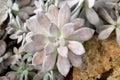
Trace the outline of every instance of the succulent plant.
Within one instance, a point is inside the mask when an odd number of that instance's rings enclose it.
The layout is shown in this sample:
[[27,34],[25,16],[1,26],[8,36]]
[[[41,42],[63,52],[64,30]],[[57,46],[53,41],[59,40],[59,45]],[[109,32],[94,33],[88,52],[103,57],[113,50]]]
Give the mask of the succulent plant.
[[[107,39],[114,30],[115,30],[116,34],[116,39],[119,46],[120,46],[120,1],[118,0],[0,0],[0,80],[62,80],[67,76],[69,72],[72,67],[76,67],[82,69],[88,69],[87,66],[87,60],[89,56],[85,54],[88,46],[86,45],[86,41],[90,40],[94,34],[98,33],[98,39],[103,40]],[[92,58],[95,57],[94,55]],[[84,72],[84,70],[81,71]]]
[[21,20],[25,22],[27,18],[28,19],[31,15],[35,14],[33,12],[35,8],[34,1],[35,0],[16,0],[17,5],[18,3],[19,9],[18,15],[21,19]]
[[26,28],[26,23],[25,25],[17,15],[16,18],[12,17],[12,18],[8,24],[8,27],[6,29],[7,33],[10,34],[11,34],[10,37],[12,39],[17,39],[17,43],[20,43],[24,38],[28,31],[27,26]]
[[[24,62],[25,61],[16,61],[18,62],[14,65],[11,65],[11,69],[15,71],[16,73],[16,80],[32,80],[29,78],[30,74],[32,74],[31,70],[32,72],[32,69],[29,64]],[[33,73],[34,73],[34,72],[33,71]]]
[[35,33],[32,37],[31,36],[32,41],[28,43],[27,42],[24,48],[25,51],[28,52],[37,52],[33,57],[33,65],[38,65],[38,61],[40,65],[41,64],[42,64],[42,68],[44,72],[47,72],[53,69],[55,65],[56,64],[59,71],[62,75],[66,76],[68,73],[72,64],[73,66],[77,67],[81,67],[82,63],[81,55],[85,53],[85,50],[82,44],[82,42],[86,41],[90,39],[94,33],[94,30],[87,27],[82,27],[84,24],[84,20],[79,18],[76,19],[72,21],[70,21],[70,9],[68,5],[66,3],[59,11],[56,6],[52,5],[50,6],[48,10],[48,15],[42,14],[44,13],[39,13],[27,20],[27,25],[30,30]]
[[[114,30],[115,30],[116,34],[116,39],[119,46],[120,46],[120,37],[119,39],[120,32],[119,34],[120,30],[120,17],[118,11],[118,9],[115,10],[116,16],[115,14],[116,18],[115,21],[104,8],[100,8],[101,12],[100,10],[100,13],[104,20],[108,22],[110,24],[101,26],[103,29],[99,34],[98,38],[101,40],[107,39]],[[116,7],[116,6],[115,5],[115,7]],[[118,6],[117,5],[117,7],[118,7]]]
[[0,18],[1,16],[0,21],[0,26],[7,18],[8,16],[8,14],[11,19],[12,11],[15,12],[19,10],[18,6],[15,2],[14,4],[12,0],[1,0],[0,3],[1,4],[0,8],[1,6],[0,11]]

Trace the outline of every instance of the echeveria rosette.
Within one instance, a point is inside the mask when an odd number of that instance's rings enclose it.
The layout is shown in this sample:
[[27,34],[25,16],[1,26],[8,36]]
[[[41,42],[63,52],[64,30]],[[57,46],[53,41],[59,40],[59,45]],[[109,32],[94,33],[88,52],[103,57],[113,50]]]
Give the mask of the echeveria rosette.
[[11,34],[10,37],[12,39],[17,39],[17,43],[19,43],[23,40],[24,40],[25,35],[27,34],[28,30],[26,26],[26,23],[23,23],[19,17],[17,15],[15,19],[12,15],[10,22],[8,23],[8,27],[6,29],[7,33],[10,34]]
[[109,25],[105,25],[101,26],[103,29],[99,34],[98,38],[101,40],[103,40],[107,39],[114,30],[116,31],[116,39],[119,46],[120,46],[120,16],[116,19],[118,20],[113,20],[106,10],[103,8],[99,9],[101,10],[100,13],[101,15],[104,19],[105,20],[109,23]]
[[[93,35],[94,34],[94,30],[90,28],[86,27],[82,27],[84,23],[84,20],[79,18],[75,19],[72,21],[70,21],[70,18],[71,14],[69,6],[66,4],[59,9],[61,10],[58,10],[58,8],[56,6],[52,5],[49,7],[47,15],[43,14],[44,13],[39,13],[36,15],[27,20],[27,22],[26,22],[29,28],[33,33],[34,31],[34,35],[31,37],[32,41],[28,43],[27,42],[24,48],[26,52],[37,52],[33,57],[33,61],[32,61],[34,65],[38,65],[42,64],[42,68],[44,72],[46,72],[52,70],[56,64],[59,71],[62,75],[66,76],[68,73],[70,69],[71,65],[76,67],[80,67],[82,66],[82,62],[81,55],[85,53],[85,50],[82,44],[82,42],[89,40]],[[57,59],[57,63],[56,61]]]

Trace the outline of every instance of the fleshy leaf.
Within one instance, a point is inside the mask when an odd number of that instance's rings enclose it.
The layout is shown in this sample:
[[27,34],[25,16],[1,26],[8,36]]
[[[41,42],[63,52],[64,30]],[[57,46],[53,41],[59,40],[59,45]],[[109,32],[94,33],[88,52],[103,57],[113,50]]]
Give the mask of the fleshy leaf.
[[13,39],[17,39],[19,37],[15,34],[13,34],[9,36],[11,37],[9,38]]
[[87,0],[88,2],[88,7],[91,8],[94,6],[95,2],[95,0]]
[[6,74],[6,75],[9,79],[10,80],[16,80],[17,78],[17,73],[12,71],[11,71]]
[[19,8],[17,3],[15,3],[12,5],[12,9],[16,11],[19,11]]
[[53,54],[47,55],[45,56],[43,62],[42,68],[44,72],[47,72],[54,68],[56,61],[57,54],[55,53],[51,53]]
[[51,5],[48,10],[50,21],[51,19],[51,22],[57,25],[58,19],[58,9],[55,5]]
[[40,34],[36,34],[32,36],[31,39],[39,44],[45,44],[43,43],[47,42],[47,37],[46,37],[43,35]]
[[44,53],[45,51],[46,55],[50,55],[56,51],[56,47],[51,43],[47,43],[49,44],[46,44],[44,48]]
[[68,41],[63,38],[59,40],[59,45],[62,46],[66,46],[66,45]]
[[5,42],[2,40],[0,40],[0,56],[4,54],[6,50],[6,46],[7,46]]
[[60,32],[58,28],[55,24],[51,23],[50,28],[50,30],[49,30],[52,35],[56,37],[60,35]]
[[3,77],[0,77],[0,80],[8,80],[10,79],[5,76],[1,76]]
[[42,13],[38,13],[37,16],[38,21],[40,25],[44,28],[46,28],[44,29],[48,31],[49,30],[50,22],[49,18],[44,14]]
[[0,0],[0,5],[1,3],[0,8],[0,25],[6,20],[8,16],[7,7],[7,2],[9,1],[5,0]]
[[19,43],[23,40],[23,36],[21,35],[22,36],[18,36],[17,43]]
[[70,18],[70,9],[68,5],[66,3],[64,6],[60,8],[58,16],[58,27],[61,27],[59,28],[63,27],[63,25],[69,22]]
[[119,46],[120,46],[120,29],[118,28],[116,28],[116,39]]
[[84,28],[81,28],[75,31],[70,37],[71,38],[74,40],[84,42],[82,41],[87,41],[92,38],[93,35],[95,31],[93,29],[86,27],[82,27]]
[[71,63],[71,64],[75,67],[81,68],[82,66],[82,60],[81,56],[77,55],[76,55],[70,51],[69,50],[68,56]]
[[[74,7],[79,2],[79,0],[64,0],[63,1],[61,0],[61,2],[59,2],[59,6],[61,7],[67,3],[70,6],[70,8]],[[81,1],[81,0],[80,1]]]
[[[98,25],[99,23],[99,18],[97,14],[92,8],[88,8],[87,10],[86,8],[86,16],[89,22],[94,25]],[[91,0],[91,1],[92,1],[93,0]]]
[[73,33],[74,31],[74,24],[72,23],[69,23],[65,24],[62,28],[62,32],[65,37],[67,37]]
[[40,25],[37,19],[37,16],[36,15],[32,17],[26,21],[26,24],[31,31],[35,33],[45,34],[44,33],[44,31],[43,26]]
[[60,73],[64,76],[66,76],[68,73],[70,69],[70,64],[68,59],[59,55],[58,57],[57,66],[58,69]]
[[30,43],[26,43],[24,46],[23,50],[26,52],[35,52],[42,49],[43,47],[44,46],[36,42],[28,42]]
[[60,56],[61,55],[63,57],[67,58],[68,54],[68,48],[65,46],[61,46],[57,48],[57,50]]
[[104,8],[99,8],[99,12],[102,17],[109,23],[115,25],[116,23],[111,17],[108,13]]
[[31,42],[32,41],[31,37],[35,34],[33,32],[29,32],[27,33],[25,38],[26,42]]
[[4,10],[5,11],[1,11],[0,14],[0,25],[7,19],[8,15],[6,11]]
[[73,22],[75,26],[75,30],[76,30],[84,26],[84,24],[85,20],[81,18],[75,18],[77,19],[73,19],[72,22],[72,24]]
[[13,3],[12,0],[7,0],[7,5],[8,7],[12,7]]
[[81,55],[85,53],[85,50],[82,44],[82,43],[75,41],[69,41],[68,47],[73,53],[77,55]]
[[109,28],[105,29],[106,30],[101,31],[98,37],[101,41],[102,40],[107,39],[115,28],[114,26],[110,25],[109,24]]
[[42,52],[36,52],[33,57],[32,62],[33,65],[41,65],[43,61],[44,55],[44,51],[40,51]]

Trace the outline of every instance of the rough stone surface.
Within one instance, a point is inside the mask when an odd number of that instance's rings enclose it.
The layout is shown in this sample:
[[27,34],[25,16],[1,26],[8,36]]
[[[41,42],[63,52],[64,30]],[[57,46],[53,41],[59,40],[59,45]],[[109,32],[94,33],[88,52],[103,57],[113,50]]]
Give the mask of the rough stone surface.
[[87,59],[85,63],[86,67],[86,69],[84,70],[80,70],[76,68],[73,69],[73,80],[120,80],[120,48],[117,44],[115,37],[115,35],[113,35],[108,39],[103,41],[99,41],[97,38],[97,36],[94,36],[90,41],[85,43],[86,51],[86,55]]

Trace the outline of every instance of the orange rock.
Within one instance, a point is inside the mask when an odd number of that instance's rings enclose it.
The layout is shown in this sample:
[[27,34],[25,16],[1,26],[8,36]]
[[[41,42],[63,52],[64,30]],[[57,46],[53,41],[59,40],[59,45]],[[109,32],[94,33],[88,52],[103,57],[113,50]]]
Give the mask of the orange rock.
[[[114,35],[112,36],[108,39],[103,41],[98,40],[97,37],[98,36],[94,36],[90,41],[85,43],[86,53],[86,57],[87,59],[85,63],[86,67],[86,70],[80,70],[76,68],[73,69],[73,80],[97,80],[99,78],[102,80],[101,78],[105,75],[107,75],[107,71],[108,72],[111,70],[113,70],[113,73],[116,66],[117,67],[119,66],[120,68],[120,48],[117,43],[116,40],[116,39]],[[105,80],[110,76],[109,74],[106,78],[105,76]],[[112,80],[111,78],[108,80]],[[120,76],[119,79],[120,80]],[[116,80],[118,80],[117,78]]]

